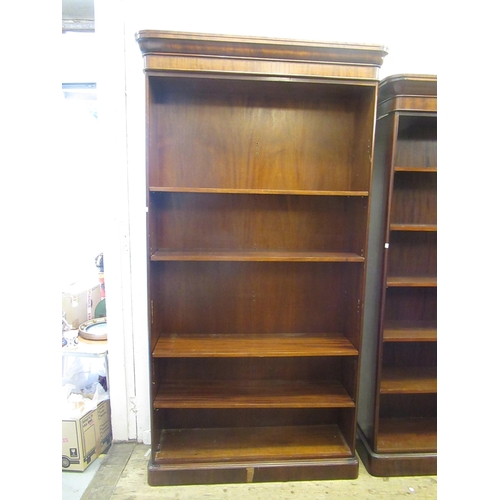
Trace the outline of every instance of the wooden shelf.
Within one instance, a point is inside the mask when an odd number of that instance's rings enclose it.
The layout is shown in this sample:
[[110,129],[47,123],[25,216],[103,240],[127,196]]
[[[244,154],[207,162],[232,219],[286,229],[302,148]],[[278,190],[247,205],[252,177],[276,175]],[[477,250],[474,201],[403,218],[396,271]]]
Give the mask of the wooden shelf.
[[195,251],[187,252],[171,251],[159,249],[151,255],[151,261],[223,261],[242,262],[246,261],[253,262],[263,262],[267,261],[272,262],[365,262],[365,257],[353,253],[335,252],[302,252],[254,251],[237,251],[233,252],[215,251]]
[[303,381],[277,380],[235,381],[221,380],[193,380],[173,381],[162,381],[159,391],[154,400],[154,408],[354,408],[354,402],[345,389],[338,381],[309,382]]
[[171,187],[153,186],[149,188],[150,192],[195,193],[218,194],[241,194],[264,195],[295,195],[318,196],[340,196],[367,197],[369,193],[364,190],[337,190],[333,191],[321,190],[307,190],[295,189],[291,190],[281,189],[247,189],[207,187],[205,188],[198,187],[194,188],[188,187]]
[[387,286],[390,287],[437,287],[437,277],[429,276],[424,277],[418,276],[387,276]]
[[405,166],[396,166],[394,169],[395,172],[412,172],[431,173],[437,173],[437,167],[425,167]]
[[379,432],[377,440],[377,453],[429,453],[436,452],[437,448],[437,422],[436,418],[382,418],[379,423]]
[[437,393],[437,372],[436,367],[384,367],[382,370],[382,377],[380,385],[380,394],[420,394]]
[[383,329],[383,342],[437,342],[437,326],[436,321],[387,321]]
[[155,462],[159,464],[180,464],[184,465],[206,463],[234,463],[263,461],[267,462],[289,460],[292,456],[294,460],[321,459],[348,457],[353,455],[337,425],[319,425],[315,426],[246,427],[224,428],[167,429],[162,431],[159,449],[155,455]]
[[397,223],[390,224],[390,231],[405,231],[426,232],[437,232],[437,224],[412,224]]
[[346,337],[323,334],[252,334],[248,335],[238,334],[173,334],[159,338],[153,351],[154,358],[182,357],[275,357],[306,356],[357,356],[358,352]]

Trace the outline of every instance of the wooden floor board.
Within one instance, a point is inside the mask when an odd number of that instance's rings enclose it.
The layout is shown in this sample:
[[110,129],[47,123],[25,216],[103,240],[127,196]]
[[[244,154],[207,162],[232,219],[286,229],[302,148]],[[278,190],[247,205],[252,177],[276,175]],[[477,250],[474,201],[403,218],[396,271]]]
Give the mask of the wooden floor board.
[[130,458],[135,449],[136,443],[114,443],[108,451],[99,469],[84,493],[81,500],[108,500],[114,492],[116,486],[119,481]]

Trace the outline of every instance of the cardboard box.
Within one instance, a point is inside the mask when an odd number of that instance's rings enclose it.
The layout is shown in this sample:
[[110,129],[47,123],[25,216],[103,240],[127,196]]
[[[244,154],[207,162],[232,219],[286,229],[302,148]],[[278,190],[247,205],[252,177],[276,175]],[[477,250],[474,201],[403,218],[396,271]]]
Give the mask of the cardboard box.
[[109,447],[112,441],[112,437],[110,413],[110,400],[100,401],[96,409],[87,412],[80,417],[76,418],[62,420],[62,470],[83,471],[102,453]]
[[101,293],[99,283],[95,284],[85,285],[81,283],[75,283],[62,291],[62,311],[66,313],[65,318],[69,325],[74,329],[78,329],[81,324],[89,320],[94,318],[96,305],[101,301]]

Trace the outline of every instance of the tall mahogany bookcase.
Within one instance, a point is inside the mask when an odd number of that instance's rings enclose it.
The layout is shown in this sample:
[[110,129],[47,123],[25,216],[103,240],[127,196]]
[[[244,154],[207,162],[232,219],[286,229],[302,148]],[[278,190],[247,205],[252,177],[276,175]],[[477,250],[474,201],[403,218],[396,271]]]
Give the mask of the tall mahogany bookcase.
[[429,75],[394,75],[381,81],[379,91],[369,247],[369,256],[361,374],[360,400],[358,416],[359,454],[370,473],[377,476],[421,475],[437,473],[437,199],[437,77]]
[[356,421],[374,129],[379,68],[386,53],[384,47],[141,30],[136,37],[143,55],[146,78],[149,290],[152,452],[147,474],[151,485],[356,478],[359,466],[355,453]]

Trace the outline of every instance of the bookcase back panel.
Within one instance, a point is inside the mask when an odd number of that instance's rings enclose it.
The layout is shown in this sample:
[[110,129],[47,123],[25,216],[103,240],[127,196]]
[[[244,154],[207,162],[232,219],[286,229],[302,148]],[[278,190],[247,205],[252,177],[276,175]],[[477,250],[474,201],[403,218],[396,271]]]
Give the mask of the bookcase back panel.
[[172,358],[165,362],[159,364],[160,377],[166,380],[195,380],[242,381],[289,380],[302,381],[319,381],[338,380],[342,373],[344,359],[327,357],[299,358],[271,358]]
[[149,184],[153,186],[240,189],[320,190],[369,190],[371,137],[373,130],[373,87],[350,87],[339,85],[272,82],[233,81],[210,79],[157,79],[150,77],[151,106],[149,112],[149,126],[150,140],[156,145],[149,158]]
[[363,264],[352,263],[218,262],[151,262],[152,299],[155,303],[153,324],[156,330],[165,333],[335,333],[347,335],[356,348],[359,341],[360,313],[358,301],[362,292]]
[[436,321],[437,317],[437,288],[402,288],[388,288],[386,292],[384,316],[385,321]]
[[437,232],[398,232],[391,232],[390,239],[390,249],[388,259],[388,276],[437,276]]
[[394,176],[394,180],[390,218],[390,222],[394,224],[437,224],[437,174],[431,172],[423,174],[420,172],[396,172]]
[[437,168],[437,117],[429,116],[400,116],[398,126],[398,136],[395,161],[395,167]]
[[433,418],[437,417],[437,394],[393,394],[389,395],[380,395],[380,418]]
[[155,216],[153,229],[156,248],[151,248],[151,252],[161,249],[168,251],[282,251],[324,252],[351,252],[362,256],[365,251],[365,231],[367,215],[367,199],[356,197],[247,195],[241,194],[171,193],[152,193],[149,201]]
[[406,343],[388,343],[384,344],[383,361],[383,366],[399,367],[403,368],[414,367],[435,367],[437,363],[437,343],[408,342]]
[[202,421],[204,428],[219,428],[281,426],[314,425],[329,425],[338,422],[342,414],[348,414],[352,417],[353,409],[322,408],[313,410],[309,408],[299,409],[288,408],[250,409],[196,409],[173,409],[163,413],[162,427],[171,429],[190,428],[199,428]]

